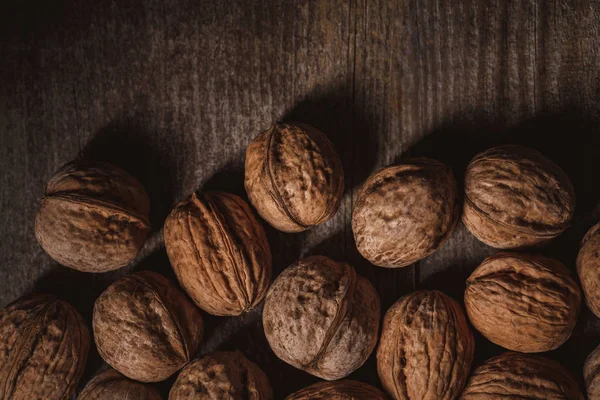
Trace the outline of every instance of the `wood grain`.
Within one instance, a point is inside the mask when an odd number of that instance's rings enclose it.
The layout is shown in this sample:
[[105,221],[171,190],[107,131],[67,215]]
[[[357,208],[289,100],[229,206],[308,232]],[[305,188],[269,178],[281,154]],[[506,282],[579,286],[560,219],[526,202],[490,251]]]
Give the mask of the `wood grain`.
[[[217,1],[62,0],[47,6],[28,0],[15,5],[0,5],[0,83],[0,214],[0,307],[31,290],[54,292],[73,303],[89,321],[93,301],[109,283],[131,270],[152,269],[173,277],[162,244],[161,227],[172,205],[198,188],[223,189],[243,195],[243,151],[250,140],[276,120],[298,120],[316,125],[330,136],[339,151],[346,173],[346,193],[338,215],[325,224],[302,234],[284,234],[267,227],[275,259],[275,274],[300,256],[322,254],[353,263],[378,289],[385,310],[400,296],[416,288],[437,288],[460,300],[466,277],[491,250],[477,241],[460,225],[447,243],[435,254],[411,267],[393,271],[370,266],[356,251],[350,227],[352,205],[363,181],[374,170],[408,156],[427,155],[450,164],[459,180],[471,156],[493,144],[515,142],[535,147],[560,164],[572,178],[578,198],[577,218],[572,228],[542,252],[561,259],[571,270],[582,234],[600,218],[599,104],[600,98],[600,4],[594,0],[427,1],[345,0],[321,1]],[[58,266],[38,247],[33,234],[34,217],[47,180],[61,165],[78,156],[107,160],[124,167],[142,182],[151,196],[153,235],[136,261],[122,271],[101,275],[86,275]],[[207,337],[202,351],[237,347],[266,370],[278,399],[317,380],[284,364],[267,348],[258,310],[239,318],[207,318]],[[551,355],[566,364],[579,378],[584,357],[600,340],[600,323],[584,309],[572,340]],[[373,357],[351,377],[379,386]],[[500,350],[477,337],[477,362]],[[95,355],[86,373],[88,378],[101,364]]]

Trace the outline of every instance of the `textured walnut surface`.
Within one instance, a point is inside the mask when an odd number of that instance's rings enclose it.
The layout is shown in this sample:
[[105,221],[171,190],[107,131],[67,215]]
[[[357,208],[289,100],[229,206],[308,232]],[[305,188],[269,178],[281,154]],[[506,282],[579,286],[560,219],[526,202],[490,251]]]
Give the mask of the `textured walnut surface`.
[[441,292],[435,291],[418,291],[400,299],[388,310],[384,318],[380,342],[377,353],[377,367],[379,376],[384,388],[394,399],[410,400],[453,400],[459,395],[468,377],[474,353],[474,337],[468,326],[463,310],[457,302]]
[[468,316],[473,326],[491,341],[510,350],[525,352],[540,352],[552,350],[564,343],[570,336],[576,323],[581,301],[581,295],[577,285],[566,268],[560,262],[540,256],[518,253],[500,253],[486,259],[472,274],[468,279],[464,298]]
[[385,400],[388,398],[378,389],[365,383],[352,380],[341,380],[330,382],[319,382],[298,391],[285,398],[288,400],[374,400]]
[[468,166],[465,178],[465,197],[463,215],[463,221],[470,231],[479,239],[492,247],[508,249],[529,246],[539,244],[559,235],[570,225],[575,207],[575,195],[568,177],[558,166],[535,150],[519,146],[500,146],[488,150],[477,155]]
[[379,298],[373,287],[365,278],[358,276],[349,264],[334,261],[324,256],[312,256],[299,261],[283,271],[273,284],[267,295],[263,313],[263,322],[266,336],[272,349],[278,357],[295,367],[327,380],[339,379],[346,376],[361,366],[371,353],[376,343],[380,316],[380,305]]
[[403,164],[383,168],[368,178],[361,190],[353,212],[352,227],[357,247],[361,254],[373,264],[385,267],[401,267],[409,265],[431,254],[446,240],[456,225],[459,211],[456,182],[450,169],[446,165],[434,160],[423,158],[406,160]]
[[519,399],[538,400],[584,400],[583,395],[576,382],[567,370],[555,361],[543,357],[512,352],[508,352],[488,360],[482,365],[475,369],[468,381],[460,399],[465,400]]
[[52,296],[34,294],[19,299],[0,311],[0,397],[4,400],[62,400],[68,398],[73,392],[84,370],[90,345],[89,331],[78,312],[69,304]]
[[258,365],[250,361],[239,351],[232,352],[214,352],[192,362],[181,371],[169,394],[169,400],[273,400],[273,394],[267,377]]
[[75,269],[87,272],[103,272],[119,268],[127,264],[137,255],[150,231],[148,219],[149,207],[148,197],[142,186],[131,176],[121,169],[106,163],[72,162],[61,168],[47,184],[46,192],[40,203],[40,208],[35,221],[35,234],[40,244],[51,257],[60,263]]
[[275,123],[270,129],[262,133],[251,142],[246,151],[245,174],[245,185],[250,201],[264,219],[277,229],[288,232],[302,231],[328,220],[336,213],[341,201],[344,182],[344,175],[340,160],[330,140],[321,132],[307,124]]
[[113,369],[109,369],[94,377],[85,387],[78,397],[77,400],[162,400],[162,398],[156,389],[149,385],[134,381],[126,377]]
[[577,259],[577,271],[585,297],[586,304],[589,308],[596,316],[600,316],[600,234],[600,222],[588,231],[583,240]]
[[94,337],[99,353],[106,362],[127,377],[144,382],[158,382],[166,379],[184,366],[194,355],[197,350],[203,334],[202,318],[199,311],[175,285],[159,274],[152,272],[141,272],[126,276],[113,284],[101,294],[94,305],[93,322]]
[[271,278],[271,251],[264,231],[248,206],[240,197],[226,193],[216,192],[204,194],[194,194],[175,208],[167,219],[164,230],[165,244],[170,261],[183,288],[201,308],[214,315],[238,315],[255,307],[265,297]]
[[588,400],[596,400],[600,399],[600,346],[597,346],[589,355],[586,359],[584,364],[583,371],[583,375],[585,382]]

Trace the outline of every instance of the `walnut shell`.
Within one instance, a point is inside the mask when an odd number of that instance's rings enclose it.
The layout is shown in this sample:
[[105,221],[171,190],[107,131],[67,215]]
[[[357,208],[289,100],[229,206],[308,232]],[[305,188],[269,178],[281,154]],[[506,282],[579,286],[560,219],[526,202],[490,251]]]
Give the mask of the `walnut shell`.
[[377,339],[380,314],[380,303],[378,295],[367,279],[357,275],[352,267],[346,263],[336,262],[324,256],[312,256],[301,260],[284,270],[275,281],[268,292],[263,312],[263,323],[266,336],[272,349],[279,358],[295,367],[326,380],[333,380],[345,377],[362,365],[374,349]]
[[68,164],[61,168],[48,183],[35,222],[35,234],[42,248],[56,261],[71,268],[86,272],[105,272],[125,266],[136,257],[150,231],[149,218],[149,201],[146,192],[138,181],[123,170],[107,163],[76,161]]
[[272,127],[255,138],[249,145],[246,151],[245,174],[245,187],[250,201],[262,218],[277,229],[286,232],[297,232],[305,230],[322,223],[333,217],[337,211],[341,202],[344,184],[344,176],[341,162],[330,140],[320,131],[306,124],[288,123],[275,123]]
[[600,222],[588,231],[583,240],[576,262],[577,271],[585,297],[585,300],[588,307],[596,316],[600,317],[600,257],[599,253],[600,247]]
[[169,400],[209,400],[213,399],[234,400],[273,400],[273,395],[268,378],[258,365],[250,361],[239,351],[232,352],[214,352],[192,362],[181,371],[169,394]]
[[171,263],[181,285],[199,307],[214,315],[238,315],[255,307],[265,297],[271,278],[271,257],[270,248],[264,230],[252,213],[249,206],[239,197],[228,193],[215,192],[203,194],[193,194],[174,209],[166,220],[164,231],[165,245]]
[[79,396],[77,400],[162,400],[162,398],[156,389],[149,385],[134,381],[129,379],[114,369],[109,369],[94,377],[85,387]]
[[575,207],[575,194],[569,178],[558,166],[535,150],[519,146],[501,146],[490,149],[479,154],[473,159],[467,168],[465,179],[465,199],[462,220],[471,233],[481,241],[495,248],[506,249],[540,245],[559,235],[570,226]]
[[95,302],[93,316],[93,331],[99,354],[107,363],[127,377],[143,382],[156,382],[165,380],[189,362],[198,349],[203,333],[203,324],[200,312],[176,286],[164,277],[154,272],[145,271],[121,278],[102,293]]
[[457,222],[459,211],[456,182],[449,167],[435,160],[422,158],[408,160],[401,164],[381,169],[369,177],[361,189],[353,212],[352,227],[357,247],[362,256],[377,266],[388,267],[402,267],[407,266],[431,254],[449,237]]
[[589,355],[585,361],[583,371],[583,375],[585,382],[587,393],[588,400],[596,400],[600,399],[600,346],[597,346]]
[[84,371],[90,345],[90,337],[88,329],[79,313],[68,303],[49,295],[34,294],[20,298],[0,311],[0,397],[4,399],[17,400],[62,400],[69,397],[74,391]]
[[540,256],[518,253],[499,253],[484,260],[468,279],[464,299],[467,313],[473,326],[492,342],[511,350],[527,353],[542,352],[557,348],[569,338],[575,325],[580,307],[581,295],[576,283],[570,276],[569,271],[560,262]]
[[459,395],[467,380],[474,354],[474,339],[461,306],[453,299],[438,291],[418,291],[401,298],[388,310],[384,318],[381,338],[377,354],[377,369],[383,387],[394,399],[435,400],[454,399]]
[[520,399],[543,400],[583,400],[584,398],[576,382],[567,370],[555,361],[539,356],[511,352],[507,352],[488,360],[473,372],[460,398],[464,400]]
[[351,380],[342,380],[331,382],[319,382],[294,393],[286,398],[286,400],[368,400],[385,400],[388,398],[378,389],[365,383]]

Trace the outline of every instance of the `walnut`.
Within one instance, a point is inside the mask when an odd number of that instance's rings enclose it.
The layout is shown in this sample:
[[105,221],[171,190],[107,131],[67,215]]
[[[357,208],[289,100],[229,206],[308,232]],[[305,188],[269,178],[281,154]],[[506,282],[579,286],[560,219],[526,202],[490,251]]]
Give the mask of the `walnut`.
[[377,367],[379,376],[384,388],[394,399],[435,400],[454,399],[459,395],[467,380],[474,354],[474,337],[468,326],[462,307],[454,300],[439,291],[417,291],[398,300],[387,312],[384,318],[381,338],[377,353]]
[[165,245],[171,263],[181,285],[199,307],[214,315],[238,315],[253,308],[264,298],[271,279],[271,257],[270,248],[264,231],[247,204],[240,197],[227,193],[216,192],[203,194],[194,194],[175,208],[166,220],[164,231]]
[[42,248],[55,260],[61,264],[85,272],[105,272],[125,266],[136,257],[150,231],[149,220],[149,200],[143,187],[131,176],[121,169],[107,163],[76,161],[63,166],[47,184],[45,195],[42,199],[35,223],[35,234]]
[[378,389],[365,383],[351,380],[342,380],[331,382],[319,382],[294,393],[286,398],[286,400],[361,400],[365,399],[374,400],[385,400],[388,398]]
[[570,225],[575,206],[575,196],[573,188],[567,176],[558,166],[535,150],[519,146],[500,146],[488,150],[477,155],[468,166],[465,178],[465,199],[462,220],[471,233],[484,243],[496,248],[506,249],[540,245],[559,235]]
[[587,391],[587,396],[589,400],[596,400],[600,399],[600,346],[598,346],[589,355],[585,361],[583,371],[583,375]]
[[276,229],[286,232],[297,232],[305,230],[328,220],[334,216],[338,209],[342,198],[344,177],[341,162],[331,142],[322,132],[308,125],[293,123],[275,123],[270,129],[262,133],[251,142],[246,151],[245,174],[245,187],[250,201],[264,219]]
[[113,369],[109,369],[94,377],[86,386],[77,399],[80,400],[162,400],[162,398],[156,389],[149,385],[137,382],[129,379]]
[[258,365],[250,361],[239,351],[232,352],[214,352],[192,362],[181,371],[169,394],[169,400],[208,400],[212,399],[235,400],[273,400],[273,394],[267,377]]
[[154,272],[145,271],[121,278],[101,294],[94,305],[93,320],[94,335],[99,354],[107,363],[127,377],[143,382],[156,382],[165,380],[189,362],[198,349],[203,333],[203,324],[200,312],[176,286],[164,277]]
[[465,400],[506,399],[564,400],[583,400],[584,398],[576,382],[567,370],[555,361],[539,356],[508,352],[492,358],[475,370],[469,379],[460,399]]
[[372,352],[377,340],[380,311],[380,303],[378,295],[368,280],[356,274],[353,268],[348,264],[334,261],[324,256],[312,256],[301,260],[284,270],[272,285],[267,295],[263,313],[263,323],[267,339],[272,349],[279,358],[295,367],[326,380],[333,380],[343,378],[361,366]]
[[63,400],[73,393],[84,371],[90,345],[89,331],[79,313],[68,303],[49,295],[34,294],[20,298],[0,311],[0,397],[4,399],[17,400],[32,400],[36,399],[53,400]]
[[445,165],[435,160],[423,158],[408,159],[404,163],[381,169],[369,177],[360,191],[352,217],[352,228],[358,250],[365,258],[375,265],[385,267],[405,267],[431,254],[449,237],[457,222],[459,213],[456,182],[450,169]]
[[598,234],[600,230],[600,222],[588,231],[583,240],[577,259],[577,271],[585,297],[586,303],[589,308],[596,316],[600,317],[600,254],[600,234]]
[[499,253],[484,260],[468,279],[464,299],[468,316],[473,326],[492,342],[511,350],[528,353],[549,351],[558,347],[570,337],[576,322],[581,300],[579,289],[567,269],[558,261],[540,256],[518,253]]

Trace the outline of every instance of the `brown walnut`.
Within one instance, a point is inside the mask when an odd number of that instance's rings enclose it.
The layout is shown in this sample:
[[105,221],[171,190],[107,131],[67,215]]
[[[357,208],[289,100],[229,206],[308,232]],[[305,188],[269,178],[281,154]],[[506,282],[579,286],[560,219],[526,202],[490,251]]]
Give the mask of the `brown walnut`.
[[519,146],[501,146],[490,149],[479,154],[472,160],[467,168],[465,179],[465,199],[462,220],[473,235],[483,242],[495,248],[506,249],[540,245],[559,235],[570,226],[575,207],[575,194],[569,178],[558,166],[535,150]]
[[147,194],[137,180],[121,169],[107,163],[76,161],[63,166],[47,184],[45,195],[42,199],[35,223],[35,234],[42,248],[55,260],[61,264],[85,272],[105,272],[123,267],[136,257],[150,231],[149,220],[149,202]]
[[456,182],[449,167],[435,160],[423,158],[408,159],[404,163],[381,169],[369,177],[361,189],[353,212],[352,227],[357,247],[362,256],[377,266],[388,267],[402,267],[407,266],[431,254],[449,237],[455,226],[458,219],[459,211]]
[[341,380],[330,382],[319,382],[294,393],[286,398],[286,400],[374,400],[385,400],[388,398],[378,389],[365,383],[351,380]]
[[576,382],[567,370],[555,361],[539,356],[508,352],[488,360],[476,369],[469,379],[460,399],[465,400],[521,399],[542,400],[583,400],[584,398]]
[[0,398],[8,400],[62,400],[68,398],[74,391],[84,371],[90,345],[89,331],[79,313],[68,303],[49,295],[34,294],[20,298],[0,311]]
[[127,377],[143,382],[156,382],[165,380],[189,362],[199,347],[203,332],[203,324],[200,312],[176,286],[164,277],[154,272],[146,271],[122,277],[102,293],[96,301],[93,314],[93,328],[95,341],[100,355],[107,363]]
[[334,261],[324,256],[312,256],[301,260],[284,270],[274,282],[267,295],[263,313],[263,323],[267,339],[272,349],[279,358],[295,367],[327,380],[333,380],[343,378],[361,366],[372,352],[377,340],[380,311],[380,303],[378,295],[368,280],[356,274],[354,269],[348,264]]
[[558,261],[540,256],[518,253],[499,253],[484,260],[468,279],[464,299],[468,316],[473,326],[491,341],[507,349],[526,353],[543,352],[557,348],[569,338],[575,325],[580,307],[581,295],[576,283],[570,276],[569,270]]
[[199,307],[214,315],[238,315],[255,307],[265,297],[271,278],[271,257],[270,248],[264,230],[253,214],[249,206],[239,197],[228,193],[214,192],[203,194],[193,194],[174,209],[166,220],[164,231],[165,245],[171,263],[181,285]]
[[588,231],[583,240],[577,259],[577,271],[581,284],[585,298],[586,303],[589,308],[596,316],[600,317],[600,233],[600,222]]
[[389,309],[384,318],[381,338],[377,353],[377,366],[380,379],[384,388],[395,400],[453,400],[459,395],[467,380],[474,354],[474,339],[461,306],[453,299],[438,291],[418,291],[401,298]]
[[267,377],[258,365],[250,361],[239,351],[232,352],[214,352],[192,362],[181,371],[169,394],[169,400],[210,400],[214,399],[231,400],[273,400],[273,394]]
[[162,400],[162,398],[156,389],[149,385],[134,381],[129,379],[114,369],[109,369],[94,377],[85,387],[79,396],[77,400]]
[[600,346],[597,346],[589,355],[585,361],[583,371],[583,375],[585,382],[587,393],[588,400],[600,400]]
[[342,198],[344,177],[341,163],[332,143],[322,132],[306,124],[288,123],[275,123],[270,129],[262,133],[251,142],[246,151],[245,174],[245,187],[251,203],[268,223],[277,229],[286,232],[297,232],[305,230],[328,220],[334,216],[338,209]]

